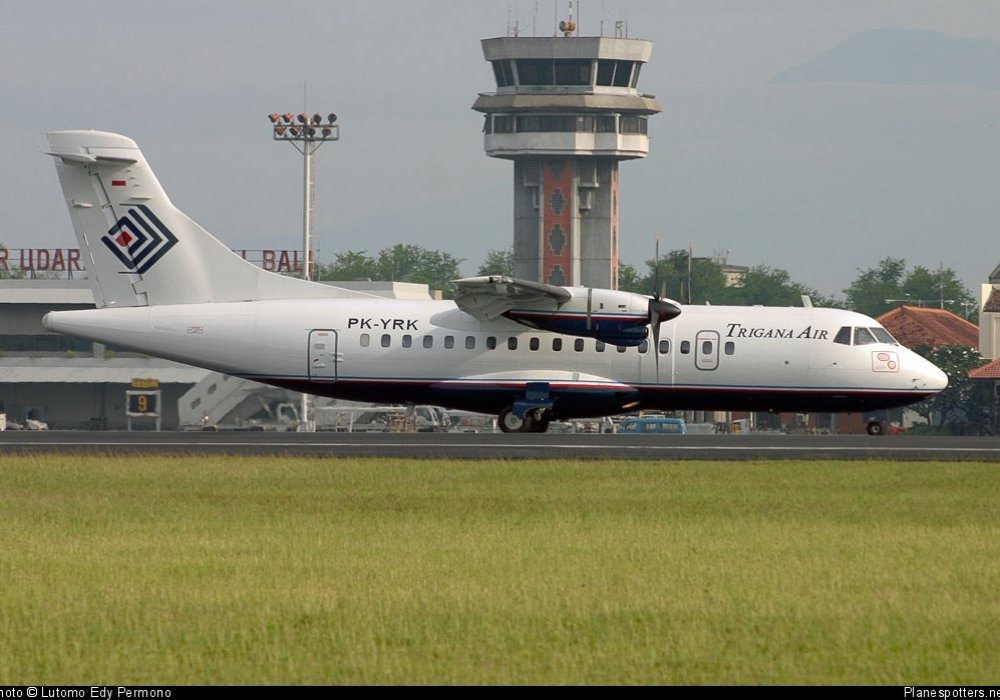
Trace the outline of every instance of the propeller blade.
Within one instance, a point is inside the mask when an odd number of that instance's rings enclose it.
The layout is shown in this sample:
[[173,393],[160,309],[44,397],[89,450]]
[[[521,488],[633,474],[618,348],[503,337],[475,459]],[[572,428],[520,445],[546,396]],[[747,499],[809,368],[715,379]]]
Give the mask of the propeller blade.
[[653,297],[649,300],[648,311],[648,317],[653,339],[653,347],[656,381],[659,385],[659,351],[660,325],[663,321],[673,319],[681,313],[681,309],[673,303],[663,299],[666,293],[666,280],[660,281],[660,261],[659,248],[660,238],[658,234],[655,238],[654,253],[654,284]]
[[663,321],[671,320],[681,314],[681,309],[675,304],[669,301],[657,297],[650,300],[648,304],[648,316],[653,338],[653,342],[654,362],[656,374],[656,382],[659,383],[659,348],[660,326]]
[[671,301],[659,298],[654,298],[649,301],[648,309],[649,321],[652,326],[657,327],[659,323],[673,319],[681,314],[681,308]]
[[659,299],[662,295],[660,294],[659,269],[659,236],[657,235],[655,239],[654,252],[654,288],[653,295],[655,299]]
[[[652,350],[654,354],[655,375],[655,379],[657,386],[659,383],[659,350],[660,318],[658,314],[651,314],[651,328],[653,340],[653,345]],[[652,300],[650,306],[652,307],[656,300]]]

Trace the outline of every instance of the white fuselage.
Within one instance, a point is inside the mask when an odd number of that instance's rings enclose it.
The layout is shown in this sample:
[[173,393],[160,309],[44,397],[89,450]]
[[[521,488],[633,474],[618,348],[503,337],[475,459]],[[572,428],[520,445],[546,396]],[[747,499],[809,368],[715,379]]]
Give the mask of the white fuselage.
[[45,317],[46,328],[111,345],[315,394],[365,401],[420,402],[495,413],[524,395],[526,388],[542,387],[552,395],[556,417],[601,415],[642,408],[726,410],[859,411],[912,403],[942,390],[948,382],[943,372],[903,346],[887,342],[857,344],[834,341],[841,328],[877,328],[877,322],[863,315],[835,309],[801,308],[684,306],[680,316],[661,325],[659,348],[651,340],[638,347],[619,348],[593,339],[534,330],[505,318],[480,322],[450,302],[370,299],[307,299],[170,305],[54,312]]

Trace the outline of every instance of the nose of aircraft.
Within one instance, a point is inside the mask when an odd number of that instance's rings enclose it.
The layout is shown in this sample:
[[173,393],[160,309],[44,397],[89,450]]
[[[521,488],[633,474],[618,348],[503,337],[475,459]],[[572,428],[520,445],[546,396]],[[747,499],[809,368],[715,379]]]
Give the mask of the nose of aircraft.
[[919,387],[936,393],[942,391],[947,387],[949,382],[948,377],[944,372],[931,362],[923,358],[919,358],[922,363],[920,367],[918,383]]

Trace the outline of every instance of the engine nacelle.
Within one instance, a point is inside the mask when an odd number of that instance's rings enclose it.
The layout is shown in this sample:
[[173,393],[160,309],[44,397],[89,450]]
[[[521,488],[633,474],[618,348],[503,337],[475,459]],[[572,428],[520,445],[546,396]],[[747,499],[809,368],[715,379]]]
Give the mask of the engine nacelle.
[[[510,319],[527,326],[556,333],[593,338],[617,346],[637,346],[648,337],[652,313],[658,313],[660,322],[674,317],[680,313],[680,307],[672,302],[654,300],[647,296],[623,291],[587,288],[568,288],[573,296],[555,309],[513,308],[502,314]],[[660,305],[654,312],[650,304]]]

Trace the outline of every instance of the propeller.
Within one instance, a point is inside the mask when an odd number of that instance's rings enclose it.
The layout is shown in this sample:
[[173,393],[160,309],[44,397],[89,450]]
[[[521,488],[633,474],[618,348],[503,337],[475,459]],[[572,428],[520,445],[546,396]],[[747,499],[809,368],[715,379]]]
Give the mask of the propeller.
[[659,280],[659,246],[660,238],[658,234],[655,239],[654,252],[654,288],[653,298],[649,301],[648,308],[648,316],[653,338],[653,347],[656,378],[656,383],[659,384],[659,339],[660,325],[662,321],[661,314],[661,294]]
[[659,236],[655,238],[654,266],[654,293],[648,304],[648,321],[652,332],[654,360],[656,375],[656,382],[659,383],[659,356],[660,324],[675,318],[681,314],[681,308],[675,303],[665,298],[665,281],[661,284],[659,277]]

